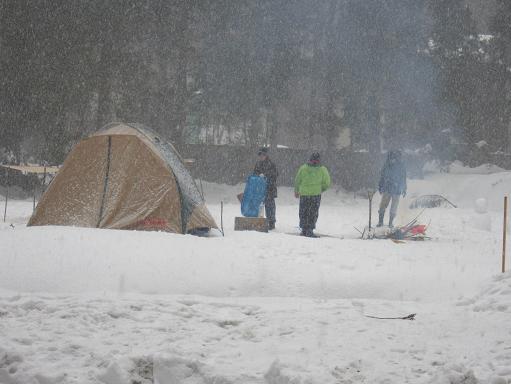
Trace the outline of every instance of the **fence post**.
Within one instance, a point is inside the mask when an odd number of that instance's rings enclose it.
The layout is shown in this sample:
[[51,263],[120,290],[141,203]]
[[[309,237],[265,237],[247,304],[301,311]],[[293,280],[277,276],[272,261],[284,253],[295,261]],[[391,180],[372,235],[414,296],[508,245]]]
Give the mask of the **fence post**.
[[9,186],[7,184],[6,189],[5,202],[4,213],[3,222],[6,222],[6,217],[8,201],[9,190]]
[[505,271],[506,248],[507,232],[507,221],[508,201],[508,196],[504,196],[504,212],[503,217],[504,215],[503,228],[503,238],[502,259],[502,273],[506,272]]
[[223,211],[224,205],[222,200],[221,202],[221,232],[223,237],[225,236],[223,224]]

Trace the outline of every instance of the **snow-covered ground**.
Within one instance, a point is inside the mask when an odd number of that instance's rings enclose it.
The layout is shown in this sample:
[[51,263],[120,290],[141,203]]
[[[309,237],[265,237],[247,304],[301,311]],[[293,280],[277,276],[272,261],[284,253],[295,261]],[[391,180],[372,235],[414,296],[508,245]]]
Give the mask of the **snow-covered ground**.
[[[410,180],[408,200],[402,203],[398,220],[404,224],[421,211],[406,208],[412,199],[421,194],[441,193],[459,207],[426,209],[420,220],[429,226],[430,241],[399,244],[386,240],[361,240],[353,226],[362,229],[367,223],[368,200],[334,189],[324,195],[317,232],[337,236],[312,239],[297,237],[297,203],[288,187],[279,189],[277,230],[269,234],[233,231],[234,218],[239,212],[236,196],[243,188],[204,183],[209,209],[220,223],[220,201],[224,201],[225,237],[200,238],[172,234],[55,227],[24,227],[32,209],[32,201],[14,201],[9,204],[7,223],[0,225],[0,383],[108,383],[213,384],[240,383],[296,384],[307,383],[511,383],[511,273],[500,274],[502,224],[501,209],[503,196],[511,190],[511,172],[450,170],[455,173],[430,175],[424,180]],[[364,315],[387,317],[404,316],[416,312],[416,321],[373,319]],[[476,213],[476,200],[485,198],[489,208],[488,213]]]

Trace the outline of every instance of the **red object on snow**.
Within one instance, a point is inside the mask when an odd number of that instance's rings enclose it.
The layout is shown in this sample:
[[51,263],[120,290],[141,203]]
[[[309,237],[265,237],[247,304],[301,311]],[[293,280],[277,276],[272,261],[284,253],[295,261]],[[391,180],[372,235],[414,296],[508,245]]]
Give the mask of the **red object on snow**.
[[408,230],[409,233],[413,235],[417,235],[422,234],[420,235],[425,235],[426,231],[426,225],[415,225]]

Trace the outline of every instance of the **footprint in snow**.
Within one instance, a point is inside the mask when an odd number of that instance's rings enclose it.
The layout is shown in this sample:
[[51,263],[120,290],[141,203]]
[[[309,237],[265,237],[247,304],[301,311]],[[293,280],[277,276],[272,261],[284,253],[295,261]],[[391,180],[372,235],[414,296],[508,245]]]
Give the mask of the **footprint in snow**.
[[336,384],[355,384],[362,383],[366,382],[366,377],[362,374],[361,369],[361,361],[355,361],[345,366],[341,368],[342,367],[337,366],[331,371],[332,376],[336,378]]

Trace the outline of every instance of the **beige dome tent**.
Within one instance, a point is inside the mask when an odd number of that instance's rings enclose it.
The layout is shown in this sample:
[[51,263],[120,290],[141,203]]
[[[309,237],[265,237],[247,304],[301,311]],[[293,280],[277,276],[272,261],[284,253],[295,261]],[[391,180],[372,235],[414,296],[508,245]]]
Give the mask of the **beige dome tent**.
[[100,131],[77,144],[70,153],[56,176],[42,197],[28,224],[29,226],[56,225],[121,229],[150,230],[159,230],[177,233],[188,233],[217,227],[192,177],[183,164],[182,160],[173,146],[142,126],[135,124],[111,123]]

